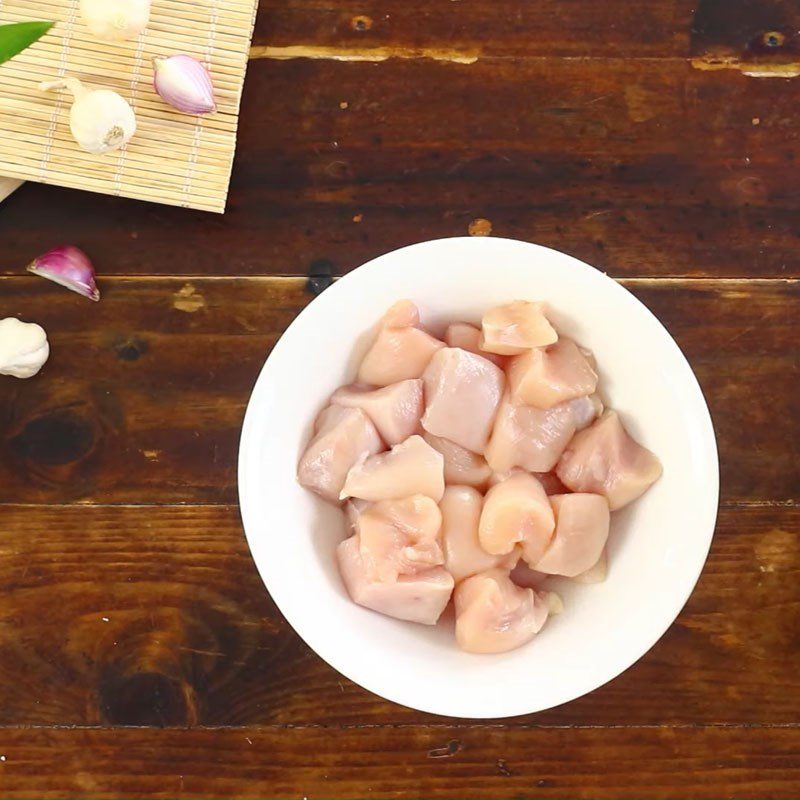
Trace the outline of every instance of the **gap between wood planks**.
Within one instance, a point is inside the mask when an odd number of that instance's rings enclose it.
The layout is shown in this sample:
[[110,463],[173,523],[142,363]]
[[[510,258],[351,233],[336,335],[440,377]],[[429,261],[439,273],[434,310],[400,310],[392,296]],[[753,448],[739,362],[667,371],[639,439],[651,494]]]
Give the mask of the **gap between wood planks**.
[[111,730],[183,730],[197,732],[245,731],[320,730],[346,731],[351,730],[401,730],[438,731],[498,730],[502,731],[547,730],[753,730],[794,730],[800,728],[800,723],[793,722],[781,723],[679,723],[653,724],[562,724],[517,723],[502,721],[485,721],[467,722],[453,721],[449,722],[367,723],[338,724],[324,723],[286,723],[231,725],[195,725],[188,727],[175,727],[155,728],[149,725],[59,725],[0,725],[0,731],[32,730],[104,731]]
[[[701,286],[719,286],[723,288],[727,286],[772,287],[776,285],[783,285],[790,287],[800,284],[800,278],[769,277],[763,278],[740,277],[732,278],[667,276],[663,277],[621,277],[612,279],[623,285],[640,286],[671,286],[682,284]],[[293,274],[231,275],[182,274],[178,275],[151,274],[144,273],[139,275],[109,275],[101,278],[106,281],[167,281],[200,282],[272,281],[306,283],[307,276]],[[24,273],[17,274],[0,274],[0,281],[29,277]],[[336,275],[333,280],[337,280],[343,275]]]
[[342,48],[334,46],[297,44],[284,46],[252,45],[249,56],[250,60],[270,59],[279,60],[305,59],[379,63],[390,59],[411,60],[427,59],[440,62],[468,65],[482,60],[553,61],[596,61],[601,62],[634,60],[638,63],[655,63],[674,62],[690,64],[694,69],[706,71],[734,69],[751,78],[792,78],[800,76],[800,63],[746,64],[735,58],[722,58],[714,56],[638,56],[625,58],[610,56],[591,56],[511,55],[495,54],[483,56],[479,48],[457,49],[433,47],[413,47],[391,46]]

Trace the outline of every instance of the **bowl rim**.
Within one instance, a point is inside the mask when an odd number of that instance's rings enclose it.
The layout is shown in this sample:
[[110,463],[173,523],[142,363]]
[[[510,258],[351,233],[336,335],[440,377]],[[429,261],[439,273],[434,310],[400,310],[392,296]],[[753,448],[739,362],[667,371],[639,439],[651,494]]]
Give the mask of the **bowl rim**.
[[[547,710],[575,700],[602,687],[633,666],[652,649],[674,623],[693,592],[706,564],[715,531],[719,505],[719,456],[713,423],[707,401],[690,363],[668,330],[648,307],[616,279],[608,276],[605,272],[567,253],[539,244],[509,238],[456,236],[426,240],[388,251],[366,262],[338,278],[322,293],[312,299],[286,328],[265,359],[250,394],[240,436],[237,475],[240,515],[251,556],[264,586],[279,610],[294,631],[312,651],[332,668],[356,684],[383,699],[421,711],[447,717],[482,719],[507,719]],[[496,714],[466,714],[441,708],[434,703],[410,703],[391,696],[391,692],[360,676],[356,677],[334,652],[322,652],[296,624],[296,616],[283,600],[275,595],[268,585],[265,569],[256,557],[254,543],[248,530],[255,530],[255,524],[250,524],[256,511],[251,502],[246,476],[257,445],[252,434],[257,425],[258,399],[269,378],[270,361],[287,347],[290,333],[305,324],[318,302],[332,303],[367,273],[382,269],[384,263],[429,247],[436,247],[455,242],[463,243],[470,242],[469,246],[491,248],[495,243],[555,254],[565,269],[570,269],[589,279],[610,284],[616,292],[626,295],[658,328],[677,359],[688,385],[697,398],[698,424],[702,434],[702,446],[709,466],[714,466],[709,478],[709,490],[703,501],[702,518],[696,528],[705,535],[705,546],[698,553],[696,573],[688,583],[686,591],[675,597],[669,619],[663,624],[653,625],[648,637],[643,637],[639,654],[628,663],[623,663],[599,682],[593,680],[590,687],[567,692],[547,705],[509,712],[502,710]]]

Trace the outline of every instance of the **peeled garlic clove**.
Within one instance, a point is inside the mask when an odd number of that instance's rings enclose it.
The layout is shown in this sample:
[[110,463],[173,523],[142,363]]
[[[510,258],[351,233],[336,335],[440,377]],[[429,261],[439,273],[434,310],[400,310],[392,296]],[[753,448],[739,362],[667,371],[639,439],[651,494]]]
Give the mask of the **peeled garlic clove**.
[[36,274],[61,285],[96,302],[101,298],[95,279],[95,270],[87,255],[77,247],[71,246],[60,246],[35,259],[27,268],[31,273]]
[[159,57],[153,58],[154,70],[154,88],[164,101],[181,111],[191,114],[204,114],[216,112],[213,86],[209,72],[201,62],[187,55],[174,55],[166,58]]
[[116,92],[106,89],[87,89],[76,77],[62,80],[41,83],[39,88],[45,91],[63,89],[71,91],[75,98],[70,111],[70,127],[73,136],[81,148],[91,153],[102,154],[118,149],[127,143],[136,132],[136,120],[134,112],[129,103]]
[[49,357],[49,346],[45,331],[37,324],[23,322],[15,318],[7,318],[0,321],[0,374],[7,375],[23,379],[32,377],[37,374]]
[[146,27],[149,21],[151,0],[81,0],[80,8],[83,20],[93,35],[105,40],[120,41],[136,38]]

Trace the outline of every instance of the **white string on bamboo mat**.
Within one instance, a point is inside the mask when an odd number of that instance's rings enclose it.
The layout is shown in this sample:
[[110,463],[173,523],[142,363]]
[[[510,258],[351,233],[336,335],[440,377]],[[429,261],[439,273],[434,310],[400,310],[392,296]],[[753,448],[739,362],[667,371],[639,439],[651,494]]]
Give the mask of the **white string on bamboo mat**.
[[[203,127],[199,116],[195,125],[193,139],[189,155],[189,163],[183,188],[184,201],[182,205],[187,208],[195,173],[200,147]],[[210,72],[212,68],[212,58],[218,21],[218,9],[217,0],[213,0],[209,21],[209,30],[205,50],[205,63]]]
[[[146,30],[137,37],[137,44],[134,56],[134,63],[129,88],[129,92],[128,101],[136,113],[137,105],[137,94],[138,86],[142,70],[142,58],[147,32]],[[127,151],[127,147],[123,147],[118,152],[117,167],[114,176],[114,194],[119,197],[122,192],[122,179]]]
[[[63,105],[63,91],[59,91],[56,97],[47,132],[45,136],[44,149],[39,168],[41,182],[47,182],[48,165],[52,154],[53,139]],[[79,0],[72,0],[65,23],[65,28],[62,38],[62,48],[57,70],[57,79],[64,78],[69,54],[72,33],[77,17]]]

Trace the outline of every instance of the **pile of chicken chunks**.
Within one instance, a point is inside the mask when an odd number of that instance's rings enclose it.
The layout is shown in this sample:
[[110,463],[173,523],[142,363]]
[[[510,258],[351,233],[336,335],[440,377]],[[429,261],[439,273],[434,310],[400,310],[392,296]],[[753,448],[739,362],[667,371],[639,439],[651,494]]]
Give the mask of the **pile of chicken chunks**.
[[339,388],[316,420],[314,434],[298,465],[298,482],[331,503],[342,504],[352,534],[337,547],[337,559],[344,584],[353,602],[393,617],[433,626],[450,601],[454,601],[457,643],[467,652],[502,653],[530,641],[561,604],[554,594],[540,590],[543,578],[554,574],[587,583],[605,580],[610,513],[641,496],[662,474],[658,458],[631,438],[614,410],[605,410],[597,394],[598,369],[592,353],[554,330],[541,303],[518,301],[488,310],[479,327],[458,321],[447,328],[443,342],[423,330],[416,305],[406,300],[396,303],[383,317],[375,340],[360,365],[356,383]]

